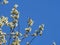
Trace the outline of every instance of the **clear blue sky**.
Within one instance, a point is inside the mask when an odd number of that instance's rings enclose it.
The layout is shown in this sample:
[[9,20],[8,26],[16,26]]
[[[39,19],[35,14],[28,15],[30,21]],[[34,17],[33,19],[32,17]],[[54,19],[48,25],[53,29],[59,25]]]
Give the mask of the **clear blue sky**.
[[[26,22],[29,16],[30,17],[34,20],[34,25],[32,27],[32,32],[33,32],[38,29],[38,26],[43,23],[45,24],[45,29],[43,35],[41,37],[39,36],[33,41],[31,45],[52,45],[53,40],[54,41],[58,44],[56,45],[60,45],[60,0],[9,0],[9,4],[5,5],[0,5],[0,16],[4,15],[5,16],[9,17],[10,18],[10,14],[11,16],[10,12],[13,7],[13,6],[16,2],[19,6],[18,9],[20,12],[20,24],[21,28],[20,26],[21,29],[20,29],[23,34],[25,32],[24,29],[25,28],[27,27],[27,22]],[[21,45],[25,45],[26,43],[26,38],[21,44]],[[6,26],[5,28],[3,28],[4,31],[5,29],[8,34],[9,30],[9,28],[8,30]],[[12,21],[10,19],[8,20]],[[31,39],[30,37],[29,40]]]

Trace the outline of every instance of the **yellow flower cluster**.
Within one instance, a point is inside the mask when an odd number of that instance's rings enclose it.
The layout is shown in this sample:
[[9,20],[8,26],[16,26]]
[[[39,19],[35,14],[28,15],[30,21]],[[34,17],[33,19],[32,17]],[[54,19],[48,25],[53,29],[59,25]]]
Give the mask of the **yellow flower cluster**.
[[17,39],[15,39],[11,45],[20,45],[21,40]]
[[8,0],[3,0],[2,4],[8,4]]
[[8,18],[3,16],[0,18],[0,27],[4,26],[3,25],[8,23]]
[[0,31],[0,44],[6,43],[5,37],[6,33],[2,32],[1,28]]

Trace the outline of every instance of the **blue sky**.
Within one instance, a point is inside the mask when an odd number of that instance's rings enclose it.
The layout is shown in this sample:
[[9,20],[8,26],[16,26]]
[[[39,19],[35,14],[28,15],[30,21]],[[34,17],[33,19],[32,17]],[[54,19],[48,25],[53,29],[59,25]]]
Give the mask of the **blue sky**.
[[[32,18],[34,21],[34,25],[32,27],[32,33],[36,30],[38,29],[39,25],[43,23],[44,25],[45,23],[45,29],[42,36],[41,37],[39,36],[33,41],[31,45],[52,45],[52,42],[55,41],[57,45],[60,45],[59,41],[60,43],[60,35],[59,37],[60,33],[60,20],[59,22],[60,18],[60,1],[58,0],[9,0],[9,4],[5,5],[1,5],[0,3],[0,16],[2,16],[2,15],[6,16],[10,18],[11,12],[10,14],[10,12],[13,7],[14,4],[18,4],[19,5],[18,9],[20,12],[20,19],[19,17],[20,23],[20,27],[21,25],[20,29],[22,33],[26,32],[24,30],[27,26],[27,21],[28,17]],[[25,45],[26,43],[26,38],[21,44],[21,45]],[[7,27],[2,29],[5,30],[6,29],[7,31],[5,32],[10,32],[8,30],[10,29],[7,29]],[[8,20],[11,21],[10,19]],[[30,37],[29,39],[31,39]]]

